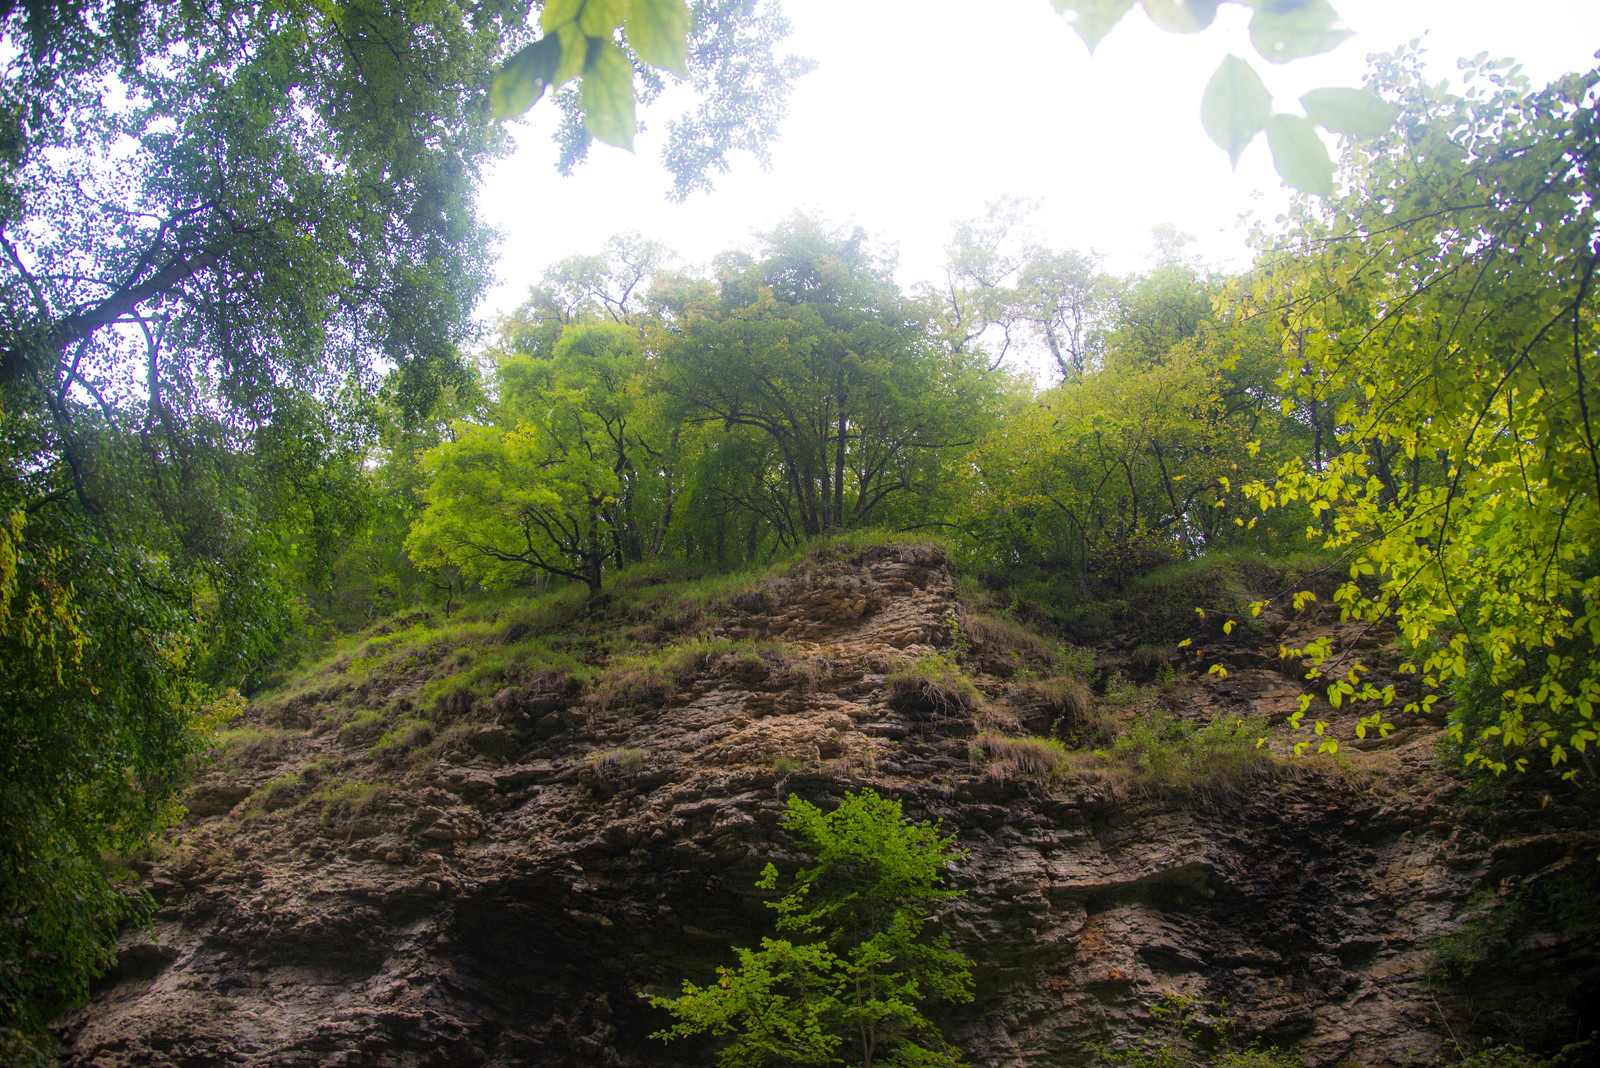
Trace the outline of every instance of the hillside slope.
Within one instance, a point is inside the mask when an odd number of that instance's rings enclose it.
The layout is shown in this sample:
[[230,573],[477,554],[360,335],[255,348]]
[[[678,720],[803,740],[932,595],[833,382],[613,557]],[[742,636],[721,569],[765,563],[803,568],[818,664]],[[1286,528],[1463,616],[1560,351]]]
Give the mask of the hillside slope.
[[[1236,1018],[1235,1036],[1292,1048],[1308,1063],[1411,1064],[1447,1053],[1452,1042],[1428,968],[1430,940],[1456,929],[1476,894],[1566,863],[1572,844],[1550,835],[1496,843],[1462,826],[1457,786],[1429,770],[1437,728],[1421,721],[1337,766],[1247,753],[1227,777],[1155,784],[1109,757],[1005,747],[1002,738],[1055,731],[1083,740],[1104,717],[1175,705],[1177,718],[1286,716],[1299,689],[1274,664],[1272,636],[1235,647],[1230,678],[1143,692],[1121,712],[1060,673],[1060,650],[963,606],[949,562],[936,546],[906,544],[817,552],[789,571],[709,599],[571,607],[561,641],[512,615],[453,641],[386,636],[249,709],[192,788],[188,817],[160,856],[138,867],[160,906],[154,930],[125,933],[119,964],[86,1007],[60,1022],[61,1065],[705,1065],[706,1049],[648,1038],[668,1021],[638,996],[708,979],[734,946],[755,943],[771,920],[753,883],[765,862],[795,863],[777,824],[788,792],[820,801],[864,785],[899,798],[915,818],[939,820],[967,852],[954,871],[961,890],[939,923],[975,962],[975,1003],[935,1012],[975,1066],[1086,1064],[1091,1043],[1125,1043],[1149,1024],[1149,1006],[1174,993]],[[1532,1025],[1559,1037],[1585,1024],[1564,1010],[1594,991],[1594,963],[1582,946],[1551,936],[1522,960],[1549,1003]],[[1472,1010],[1486,1020],[1529,991],[1514,985]]]

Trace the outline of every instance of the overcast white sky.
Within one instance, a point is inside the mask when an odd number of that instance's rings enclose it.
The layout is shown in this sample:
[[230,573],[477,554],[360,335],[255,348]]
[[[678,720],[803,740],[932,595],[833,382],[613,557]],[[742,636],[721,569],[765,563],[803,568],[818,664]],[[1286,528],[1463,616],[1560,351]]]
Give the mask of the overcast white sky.
[[1115,270],[1136,270],[1150,251],[1149,228],[1167,221],[1196,236],[1210,261],[1238,267],[1247,261],[1241,215],[1272,219],[1285,201],[1263,137],[1247,151],[1236,173],[1200,129],[1200,92],[1221,58],[1231,51],[1253,61],[1284,111],[1309,87],[1360,84],[1365,55],[1423,35],[1438,78],[1454,76],[1456,57],[1484,51],[1518,59],[1537,86],[1570,70],[1591,68],[1600,40],[1599,0],[1334,0],[1353,36],[1330,54],[1276,68],[1255,56],[1244,30],[1247,12],[1230,3],[1210,30],[1190,38],[1159,32],[1136,10],[1090,55],[1048,0],[786,0],[793,31],[788,50],[820,61],[798,86],[768,173],[743,157],[712,193],[671,205],[656,139],[641,136],[636,156],[597,144],[590,162],[569,179],[555,174],[552,106],[543,101],[516,133],[520,149],[492,173],[483,192],[484,214],[504,233],[498,283],[483,311],[490,316],[513,309],[549,263],[593,251],[612,233],[633,230],[673,247],[691,264],[702,263],[799,209],[859,225],[900,250],[900,281],[907,286],[937,277],[953,221],[980,215],[988,202],[1007,194],[1041,199],[1037,236],[1055,247],[1099,250]]

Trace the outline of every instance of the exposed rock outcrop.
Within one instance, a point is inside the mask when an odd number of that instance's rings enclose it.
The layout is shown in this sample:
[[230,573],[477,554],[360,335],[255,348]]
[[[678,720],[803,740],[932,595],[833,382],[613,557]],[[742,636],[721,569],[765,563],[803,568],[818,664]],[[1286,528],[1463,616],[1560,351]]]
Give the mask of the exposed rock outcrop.
[[[938,922],[976,963],[976,1002],[942,1014],[973,1065],[1081,1065],[1094,1042],[1122,1042],[1148,1022],[1150,1004],[1168,992],[1231,1005],[1243,1035],[1302,1051],[1309,1063],[1411,1064],[1446,1050],[1445,1013],[1425,971],[1430,940],[1457,927],[1473,895],[1505,878],[1560,865],[1573,846],[1553,836],[1497,843],[1462,826],[1450,782],[1429,770],[1436,728],[1419,721],[1342,770],[1326,765],[1252,778],[1240,790],[1184,799],[1149,796],[1095,774],[1050,781],[984,774],[967,755],[974,715],[965,703],[896,701],[890,675],[958,636],[956,584],[939,549],[903,544],[812,562],[782,580],[728,599],[712,631],[753,645],[708,651],[678,685],[596,694],[549,675],[523,679],[487,697],[445,699],[410,747],[385,745],[352,710],[411,702],[415,686],[345,679],[247,714],[268,731],[196,781],[176,843],[143,872],[160,908],[154,930],[126,932],[119,963],[86,1007],[61,1021],[62,1065],[704,1065],[705,1049],[649,1039],[666,1021],[638,996],[709,978],[732,944],[753,944],[771,919],[752,884],[767,859],[790,864],[778,823],[788,791],[817,799],[865,785],[902,799],[909,815],[940,821],[966,851],[953,876],[964,891]],[[1281,718],[1299,694],[1267,657],[1189,694],[1190,714],[1227,708]],[[1003,716],[1039,718],[990,650],[967,650],[974,663],[994,662],[977,686]],[[1562,962],[1571,999],[1594,989],[1593,959],[1559,942],[1528,950]]]

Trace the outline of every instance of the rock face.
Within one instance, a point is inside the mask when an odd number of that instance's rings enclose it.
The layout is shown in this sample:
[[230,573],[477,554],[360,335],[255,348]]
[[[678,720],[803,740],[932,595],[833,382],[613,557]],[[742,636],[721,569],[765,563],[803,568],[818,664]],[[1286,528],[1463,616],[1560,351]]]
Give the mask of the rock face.
[[[1551,836],[1499,843],[1462,827],[1452,787],[1429,769],[1436,729],[1419,722],[1339,769],[1257,773],[1238,788],[1173,799],[1103,775],[1002,776],[974,766],[968,743],[979,727],[1027,719],[1028,707],[993,643],[964,638],[952,570],[937,548],[902,544],[822,560],[722,604],[713,633],[748,644],[709,643],[680,685],[584,690],[556,676],[525,678],[486,698],[445,698],[409,759],[373,736],[358,707],[409,707],[409,689],[340,682],[248,713],[263,735],[198,779],[177,842],[143,872],[160,908],[154,929],[126,932],[118,965],[87,1006],[59,1022],[62,1065],[705,1065],[707,1048],[649,1038],[667,1020],[639,996],[709,979],[732,945],[754,944],[772,918],[752,884],[766,861],[793,866],[778,824],[788,792],[819,800],[869,785],[956,834],[966,853],[952,875],[961,890],[938,922],[975,962],[976,1001],[935,1014],[974,1066],[1086,1064],[1092,1043],[1124,1044],[1150,1023],[1150,1006],[1168,993],[1231,1006],[1236,1036],[1294,1048],[1310,1064],[1394,1065],[1424,1062],[1448,1050],[1447,1015],[1426,974],[1429,940],[1456,929],[1474,894],[1568,861],[1570,842]],[[1184,712],[1287,715],[1297,692],[1267,659],[1190,693]],[[1566,976],[1547,1021],[1556,1034],[1595,1024],[1562,1012],[1594,993],[1594,960],[1556,941],[1528,947],[1531,982],[1554,960]],[[934,700],[890,676],[958,640],[978,675],[980,695]]]

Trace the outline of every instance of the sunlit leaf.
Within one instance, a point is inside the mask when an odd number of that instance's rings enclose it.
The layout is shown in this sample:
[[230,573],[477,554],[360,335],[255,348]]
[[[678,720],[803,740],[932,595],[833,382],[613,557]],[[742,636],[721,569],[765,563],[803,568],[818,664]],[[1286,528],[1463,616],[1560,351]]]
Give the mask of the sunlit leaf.
[[1349,88],[1322,88],[1312,90],[1301,97],[1300,102],[1311,121],[1333,132],[1359,140],[1366,140],[1379,136],[1394,126],[1399,109],[1368,90]]
[[1257,134],[1267,126],[1271,110],[1271,98],[1259,76],[1247,62],[1231,54],[1223,60],[1210,80],[1202,97],[1201,114],[1203,127],[1212,140],[1229,153],[1231,162],[1236,165],[1242,151]]
[[687,75],[689,13],[685,0],[631,0],[625,19],[625,30],[629,44],[644,62],[683,76]]
[[597,140],[631,150],[636,127],[633,85],[633,66],[624,52],[609,40],[591,43],[591,57],[582,80],[582,100],[585,127]]
[[1258,8],[1250,23],[1251,42],[1263,57],[1274,63],[1282,63],[1328,51],[1352,35],[1353,31],[1337,28],[1338,14],[1327,0],[1311,0],[1298,4],[1264,4]]
[[1311,120],[1298,116],[1280,114],[1272,116],[1267,125],[1268,141],[1277,171],[1286,183],[1305,192],[1326,196],[1332,193],[1333,163]]
[[496,118],[504,119],[521,115],[531,108],[553,82],[561,57],[561,45],[557,36],[544,37],[523,48],[510,58],[495,75],[490,90],[491,107]]
[[627,5],[625,0],[585,0],[581,13],[578,18],[578,27],[589,37],[609,38],[611,34],[622,22]]
[[1190,33],[1204,29],[1211,24],[1220,5],[1220,0],[1139,0],[1145,12],[1158,27],[1171,32]]
[[548,34],[561,24],[572,21],[582,9],[584,0],[546,0],[540,15],[540,26],[542,31]]
[[1070,23],[1092,53],[1099,43],[1133,6],[1134,0],[1052,0],[1057,12],[1070,16]]

